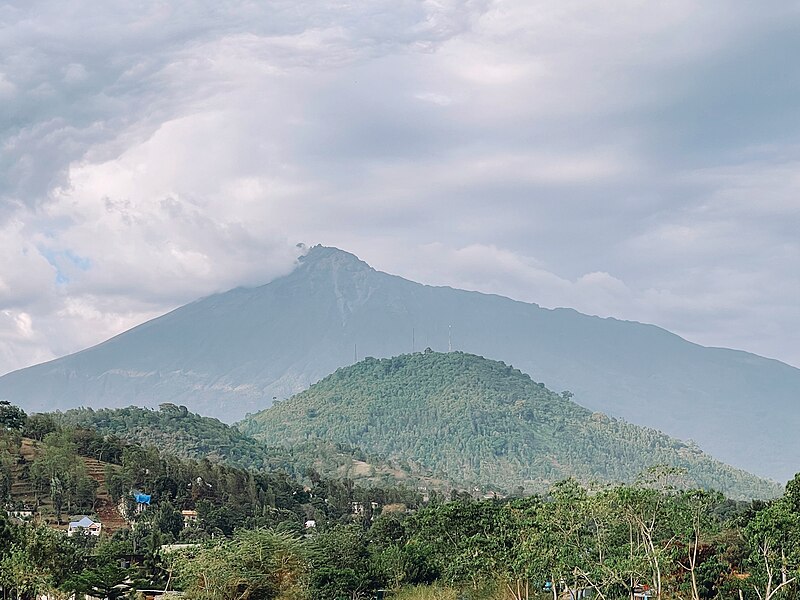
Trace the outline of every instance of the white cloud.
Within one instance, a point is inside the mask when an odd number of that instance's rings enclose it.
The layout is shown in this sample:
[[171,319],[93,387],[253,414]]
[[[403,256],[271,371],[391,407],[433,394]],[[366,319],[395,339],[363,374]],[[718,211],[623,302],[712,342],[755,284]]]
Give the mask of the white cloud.
[[416,99],[424,102],[428,102],[443,107],[449,106],[453,103],[453,99],[449,96],[445,94],[434,92],[418,92],[412,95]]
[[97,4],[53,1],[8,4],[0,34],[0,168],[6,176],[0,185],[0,371],[80,348],[200,295],[238,285],[264,282],[291,267],[296,241],[332,243],[354,251],[377,267],[421,280],[502,293],[548,306],[568,305],[590,313],[656,322],[704,343],[735,345],[800,363],[788,333],[800,324],[792,298],[797,297],[800,140],[795,139],[797,81],[790,77],[764,79],[798,43],[780,32],[799,19],[788,2],[766,11],[747,4],[679,0],[671,3],[495,0],[409,0],[346,4],[329,2],[201,3],[178,0]]
[[0,72],[0,98],[9,98],[15,94],[16,90],[16,86],[12,82],[8,80],[4,73]]
[[87,80],[88,76],[88,73],[85,67],[79,63],[69,63],[63,70],[63,77],[64,83],[69,84],[67,85],[79,84]]

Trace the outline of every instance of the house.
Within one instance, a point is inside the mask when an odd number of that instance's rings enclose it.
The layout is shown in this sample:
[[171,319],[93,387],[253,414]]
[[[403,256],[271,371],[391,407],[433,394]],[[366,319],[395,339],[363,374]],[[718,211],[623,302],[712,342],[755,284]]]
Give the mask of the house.
[[136,513],[138,514],[144,511],[151,503],[151,495],[146,494],[139,492],[134,492],[133,496],[136,503]]
[[[353,501],[351,504],[351,513],[354,515],[363,515],[365,511],[365,507],[364,503],[357,501]],[[379,508],[379,504],[373,500],[370,504],[370,508],[374,511]]]
[[84,516],[80,519],[69,523],[67,535],[71,537],[76,533],[81,532],[87,535],[100,536],[102,528],[102,523],[94,521],[86,516]]
[[34,515],[34,511],[29,509],[20,509],[18,510],[10,510],[6,513],[11,517],[13,517],[19,520],[26,521],[32,519]]
[[193,510],[182,510],[181,512],[183,519],[184,524],[184,528],[188,528],[193,526],[197,524],[198,518],[197,511]]

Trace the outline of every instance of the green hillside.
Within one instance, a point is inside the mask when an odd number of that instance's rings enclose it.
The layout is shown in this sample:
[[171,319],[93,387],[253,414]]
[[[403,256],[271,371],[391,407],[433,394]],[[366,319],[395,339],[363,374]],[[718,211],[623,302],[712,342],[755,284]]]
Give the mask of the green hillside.
[[434,480],[422,473],[411,474],[406,470],[394,468],[366,454],[357,447],[316,438],[289,446],[281,445],[282,437],[258,441],[237,429],[214,418],[206,417],[191,412],[185,407],[167,403],[155,410],[133,406],[119,409],[99,409],[83,408],[70,410],[63,413],[47,413],[63,426],[91,428],[101,434],[114,436],[131,443],[156,447],[162,452],[186,459],[204,459],[248,469],[285,472],[303,478],[312,470],[324,477],[347,478],[368,485],[389,485],[399,482],[445,487],[445,482]]
[[166,453],[185,458],[206,458],[252,468],[270,468],[273,461],[282,459],[268,450],[264,443],[258,442],[216,419],[202,416],[189,412],[186,407],[167,403],[161,405],[158,411],[134,406],[118,409],[101,409],[81,408],[53,414],[55,418],[63,424],[74,426],[90,427],[106,435],[114,435],[128,441],[157,447]]
[[281,440],[287,446],[319,439],[357,446],[369,453],[412,470],[431,471],[435,476],[470,485],[487,484],[511,491],[521,485],[528,490],[541,490],[551,483],[570,477],[583,481],[630,482],[652,466],[665,465],[686,469],[685,484],[716,489],[736,498],[779,496],[780,486],[718,462],[693,445],[676,440],[654,430],[635,426],[588,410],[569,400],[570,393],[556,394],[510,365],[459,352],[442,354],[428,351],[381,360],[370,358],[332,374],[304,392],[244,420],[239,429],[261,440]]
[[[281,471],[244,469],[217,461],[185,459],[159,448],[132,443],[83,425],[71,426],[57,415],[27,415],[16,407],[0,404],[0,587],[8,581],[8,564],[3,564],[5,511],[31,511],[23,516],[57,529],[65,529],[68,521],[79,514],[101,519],[106,534],[131,526],[132,532],[115,541],[136,543],[142,549],[154,522],[169,524],[169,537],[160,540],[195,542],[230,533],[237,527],[270,527],[287,520],[291,531],[301,532],[307,519],[315,520],[321,524],[352,519],[354,501],[369,506],[399,504],[415,508],[422,497],[412,486],[359,486],[351,480],[314,476],[306,484]],[[140,513],[132,497],[138,491],[150,496],[150,507]],[[180,510],[196,510],[196,522],[185,522]],[[12,411],[21,417],[11,422],[7,418]]]

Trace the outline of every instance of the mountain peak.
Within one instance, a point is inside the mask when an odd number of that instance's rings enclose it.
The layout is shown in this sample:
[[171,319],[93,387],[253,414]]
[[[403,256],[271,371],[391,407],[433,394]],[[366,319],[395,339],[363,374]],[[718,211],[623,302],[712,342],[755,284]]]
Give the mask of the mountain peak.
[[298,248],[303,255],[292,272],[258,288],[242,288],[194,302],[79,353],[0,377],[0,397],[16,402],[27,411],[84,406],[122,406],[173,402],[229,421],[269,405],[272,398],[287,398],[342,366],[364,356],[384,357],[427,347],[440,350],[452,348],[501,359],[549,384],[552,390],[571,390],[587,408],[699,441],[705,449],[731,463],[786,481],[794,475],[800,462],[800,447],[793,432],[800,428],[800,411],[796,411],[800,369],[740,352],[698,346],[653,326],[587,316],[570,310],[553,311],[495,296],[419,284],[373,269],[353,254],[331,247]]
[[310,269],[319,270],[338,270],[344,268],[350,270],[375,270],[369,265],[360,259],[356,255],[334,247],[317,245],[310,248],[308,252],[299,258],[300,268],[306,270]]

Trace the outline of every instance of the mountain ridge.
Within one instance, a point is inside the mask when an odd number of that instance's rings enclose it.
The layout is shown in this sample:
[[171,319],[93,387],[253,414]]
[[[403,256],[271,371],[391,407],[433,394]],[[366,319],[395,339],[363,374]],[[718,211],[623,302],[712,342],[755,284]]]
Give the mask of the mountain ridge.
[[800,413],[797,409],[800,369],[741,351],[702,347],[656,326],[610,318],[588,316],[571,309],[550,309],[496,295],[425,285],[378,271],[353,255],[337,249],[318,246],[311,249],[292,272],[260,287],[235,289],[198,300],[78,353],[0,377],[0,395],[31,412],[84,406],[121,407],[133,404],[154,407],[164,402],[187,405],[191,410],[230,421],[267,407],[273,399],[287,398],[360,356],[392,356],[428,346],[446,351],[451,324],[453,348],[509,362],[556,390],[571,390],[581,405],[677,436],[697,440],[709,453],[741,468],[786,481],[800,466],[800,445],[793,440],[793,432],[800,427]]

